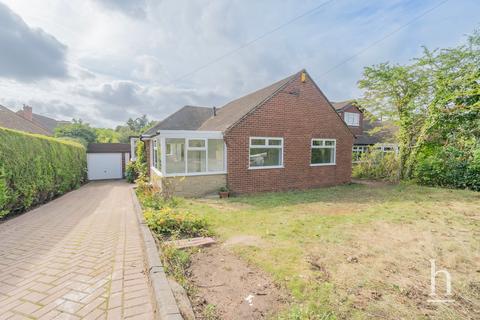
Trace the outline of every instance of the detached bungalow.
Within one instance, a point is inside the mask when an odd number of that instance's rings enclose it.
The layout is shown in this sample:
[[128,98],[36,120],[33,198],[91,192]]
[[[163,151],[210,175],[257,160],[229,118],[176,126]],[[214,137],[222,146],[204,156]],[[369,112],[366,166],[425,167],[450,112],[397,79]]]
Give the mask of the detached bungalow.
[[225,185],[234,194],[310,188],[348,183],[351,178],[353,134],[325,96],[306,71],[302,71],[264,88],[232,101],[220,108],[213,108],[186,106],[162,121],[139,138],[146,143],[147,158],[151,180],[157,184],[161,178],[175,179],[176,192],[185,196],[197,196],[216,191]]

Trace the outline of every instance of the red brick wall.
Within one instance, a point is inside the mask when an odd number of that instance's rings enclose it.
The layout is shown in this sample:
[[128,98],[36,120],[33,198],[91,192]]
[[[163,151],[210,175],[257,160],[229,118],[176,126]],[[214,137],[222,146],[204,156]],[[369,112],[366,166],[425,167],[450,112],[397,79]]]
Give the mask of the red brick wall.
[[[340,184],[350,182],[351,177],[353,136],[337,114],[308,76],[306,82],[301,84],[300,79],[296,79],[279,93],[244,119],[225,134],[225,139],[228,151],[227,182],[229,189],[234,193],[247,193],[296,189],[303,189]],[[249,140],[250,136],[271,137],[284,137],[284,168],[266,169],[249,169]],[[336,138],[336,165],[328,166],[310,166],[311,148],[311,138]]]
[[354,135],[358,136],[363,134],[363,113],[355,106],[349,105],[346,109],[341,112],[339,112],[339,114],[344,120],[344,112],[356,113],[360,114],[360,118],[359,120],[360,126],[348,126]]

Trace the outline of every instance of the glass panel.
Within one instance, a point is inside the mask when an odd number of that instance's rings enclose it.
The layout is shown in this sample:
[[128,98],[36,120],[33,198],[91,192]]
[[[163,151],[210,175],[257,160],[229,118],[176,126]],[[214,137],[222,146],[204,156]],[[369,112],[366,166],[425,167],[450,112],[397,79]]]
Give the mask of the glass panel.
[[325,146],[335,146],[335,141],[325,141]]
[[193,140],[189,140],[189,147],[194,148],[204,148],[205,146],[205,140],[201,139],[197,139]]
[[166,146],[167,150],[166,159],[166,173],[185,173],[185,155],[184,151],[185,147],[185,139],[168,138],[170,139],[166,139]]
[[282,142],[280,139],[269,139],[269,143],[267,143],[271,146],[275,146],[274,145],[280,146]]
[[264,146],[266,143],[265,139],[252,139],[251,141],[251,145],[259,145]]
[[206,172],[206,151],[194,150],[189,150],[188,153],[188,164],[187,168],[189,173],[202,172]]
[[220,139],[209,139],[208,142],[208,171],[224,171],[224,141]]
[[281,156],[282,148],[250,148],[250,167],[276,166],[281,166]]
[[333,159],[335,149],[331,148],[312,148],[311,155],[311,164],[324,164],[333,163]]
[[155,167],[157,166],[157,142],[158,141],[154,140],[152,142],[152,166]]
[[321,140],[313,140],[313,144],[311,145],[316,146],[323,146],[323,141]]

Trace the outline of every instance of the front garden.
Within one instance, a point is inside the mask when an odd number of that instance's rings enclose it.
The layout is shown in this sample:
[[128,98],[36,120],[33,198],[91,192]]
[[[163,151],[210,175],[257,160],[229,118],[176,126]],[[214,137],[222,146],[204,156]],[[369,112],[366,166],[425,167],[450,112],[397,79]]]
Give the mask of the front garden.
[[[425,187],[407,184],[393,185],[351,185],[305,191],[266,194],[222,200],[217,199],[177,200],[172,202],[174,209],[162,209],[148,197],[140,196],[145,209],[148,223],[157,234],[187,236],[214,233],[222,244],[221,249],[179,250],[168,251],[171,274],[183,279],[182,284],[195,294],[188,277],[197,270],[189,263],[208,263],[212,273],[230,272],[232,267],[228,262],[228,254],[232,253],[244,263],[265,273],[282,290],[289,296],[281,307],[275,306],[274,318],[285,319],[368,319],[372,318],[395,319],[474,319],[480,316],[479,250],[480,246],[480,196],[477,192]],[[453,303],[446,304],[429,303],[430,283],[430,259],[434,259],[438,268],[449,270],[452,276]],[[222,318],[221,308],[214,295],[205,297],[208,311],[217,310],[213,317]],[[441,295],[445,290],[440,276],[437,285]],[[210,256],[202,260],[202,254]]]

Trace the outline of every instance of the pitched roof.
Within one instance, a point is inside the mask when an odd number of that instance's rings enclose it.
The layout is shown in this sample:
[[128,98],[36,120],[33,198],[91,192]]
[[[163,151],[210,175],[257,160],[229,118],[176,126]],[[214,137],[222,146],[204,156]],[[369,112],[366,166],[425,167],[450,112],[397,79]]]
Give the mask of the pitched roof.
[[284,87],[291,81],[297,77],[303,70],[297,73],[261,89],[246,95],[230,102],[218,109],[216,117],[211,117],[200,126],[199,130],[225,131],[231,127],[257,107],[261,105]]
[[185,106],[158,123],[143,134],[145,136],[151,136],[155,135],[157,131],[162,130],[196,130],[209,118],[213,116],[213,108],[209,107],[189,106]]
[[16,130],[21,131],[37,134],[47,135],[51,135],[51,132],[35,123],[31,121],[25,119],[19,115],[5,107],[0,105],[0,127],[3,127]]
[[[354,100],[345,100],[347,101],[335,102],[331,102],[332,105],[337,112],[343,111],[344,110],[353,105],[358,107],[359,106],[355,105],[356,101]],[[357,108],[361,111],[362,111],[361,108]]]
[[[51,132],[52,133],[54,132],[55,128],[61,125],[68,124],[70,123],[70,121],[58,120],[38,114],[34,113],[32,115],[32,121]],[[22,116],[23,116],[24,112],[23,110],[18,110],[17,113]]]
[[395,138],[398,128],[395,124],[389,121],[377,121],[370,119],[363,119],[363,134],[357,136],[353,144],[370,145],[381,143],[393,142]]
[[130,152],[130,144],[128,143],[89,143],[87,149],[87,153],[113,153]]

